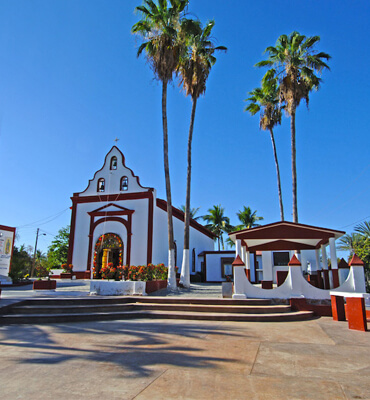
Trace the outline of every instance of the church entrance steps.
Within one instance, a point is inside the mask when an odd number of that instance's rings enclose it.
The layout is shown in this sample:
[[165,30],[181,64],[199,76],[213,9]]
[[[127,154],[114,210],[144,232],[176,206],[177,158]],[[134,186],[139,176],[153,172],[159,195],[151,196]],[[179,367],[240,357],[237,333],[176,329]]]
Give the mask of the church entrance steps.
[[250,299],[246,300],[210,299],[187,299],[144,297],[122,297],[118,298],[106,297],[100,298],[94,297],[92,298],[85,298],[31,299],[20,302],[0,310],[0,324],[26,324],[91,321],[98,320],[119,320],[137,318],[175,319],[225,321],[254,321],[259,322],[296,321],[310,319],[315,315],[310,311],[293,312],[289,306],[268,304],[264,301]]

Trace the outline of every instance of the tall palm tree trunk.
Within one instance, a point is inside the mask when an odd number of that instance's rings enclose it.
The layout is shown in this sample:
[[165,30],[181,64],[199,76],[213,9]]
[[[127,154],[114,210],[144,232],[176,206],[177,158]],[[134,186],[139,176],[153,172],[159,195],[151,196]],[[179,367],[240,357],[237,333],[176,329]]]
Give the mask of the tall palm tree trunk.
[[292,175],[292,191],[293,213],[293,222],[298,224],[298,218],[297,197],[297,181],[296,158],[296,143],[295,120],[295,116],[296,112],[295,107],[291,113],[291,153]]
[[281,221],[284,221],[284,213],[283,206],[282,193],[281,186],[280,173],[278,160],[275,142],[272,128],[270,128],[270,135],[273,149],[274,157],[276,168],[277,179],[278,191],[279,200],[280,210]]
[[181,272],[180,283],[185,287],[190,287],[190,262],[189,258],[190,226],[190,207],[191,185],[191,169],[192,165],[191,161],[192,153],[192,141],[194,124],[197,101],[197,97],[192,97],[192,107],[191,116],[188,139],[187,156],[187,181],[186,190],[185,213],[184,236],[184,241],[183,256]]
[[168,261],[168,287],[173,290],[177,289],[176,288],[176,281],[174,259],[174,237],[173,230],[172,207],[171,189],[170,180],[169,168],[168,147],[168,138],[167,115],[167,80],[162,81],[162,112],[163,134],[163,144],[164,162],[164,166],[166,189],[167,205],[168,227],[168,246],[169,250]]

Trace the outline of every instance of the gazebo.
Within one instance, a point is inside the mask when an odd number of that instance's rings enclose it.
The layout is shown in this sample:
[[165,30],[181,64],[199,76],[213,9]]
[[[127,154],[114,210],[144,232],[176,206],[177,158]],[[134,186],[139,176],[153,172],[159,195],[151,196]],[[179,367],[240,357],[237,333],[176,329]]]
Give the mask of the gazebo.
[[[287,281],[292,279],[292,268],[296,266],[294,275],[300,274],[300,285],[305,288],[312,287],[312,298],[322,298],[317,290],[304,279],[303,272],[314,275],[322,273],[324,279],[322,287],[328,290],[336,288],[343,282],[339,282],[338,266],[335,241],[346,232],[331,229],[296,223],[282,221],[248,229],[231,232],[229,236],[236,246],[236,260],[234,266],[234,285],[241,293],[245,293],[247,287],[253,292],[250,281],[254,281],[256,272],[262,272],[262,289],[272,289],[278,272],[285,271],[285,276],[289,274]],[[329,244],[331,265],[329,268],[326,248]],[[246,272],[241,275],[235,274],[236,269],[240,270],[241,266]],[[261,254],[262,269],[257,263],[258,254]],[[245,279],[249,284],[236,282]],[[354,290],[352,285],[347,284],[349,290]],[[284,282],[282,286],[287,286],[289,282]],[[294,254],[296,262],[291,261]],[[279,293],[284,291],[279,288]],[[301,293],[293,293],[297,296]],[[299,290],[296,286],[295,291]]]

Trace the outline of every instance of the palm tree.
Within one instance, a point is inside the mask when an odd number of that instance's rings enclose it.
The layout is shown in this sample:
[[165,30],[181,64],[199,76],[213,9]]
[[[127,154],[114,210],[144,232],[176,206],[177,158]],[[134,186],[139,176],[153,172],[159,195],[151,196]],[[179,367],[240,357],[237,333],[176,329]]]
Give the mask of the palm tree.
[[184,242],[183,255],[180,282],[183,286],[190,287],[189,243],[190,241],[190,203],[191,181],[191,171],[192,141],[195,115],[198,97],[205,93],[207,80],[212,67],[216,63],[215,51],[221,50],[226,51],[226,47],[220,46],[215,47],[211,39],[211,35],[215,22],[210,20],[206,25],[204,29],[199,21],[189,20],[184,20],[182,26],[187,47],[187,51],[181,55],[178,70],[181,77],[181,83],[187,96],[190,95],[192,100],[192,107],[188,138],[187,155],[187,173],[186,194],[185,209]]
[[254,115],[258,112],[260,112],[260,128],[263,130],[268,130],[270,133],[276,169],[278,191],[280,211],[280,217],[283,222],[284,220],[284,215],[282,195],[279,165],[274,137],[273,129],[276,125],[281,124],[281,108],[279,105],[279,100],[278,95],[279,91],[276,77],[263,83],[262,88],[257,88],[250,92],[249,93],[250,97],[246,101],[250,102],[246,107],[244,111],[249,111],[250,115]]
[[370,238],[370,221],[366,221],[362,223],[355,226],[354,231],[362,235],[366,238]]
[[176,289],[176,283],[174,259],[174,242],[172,212],[172,205],[168,153],[167,103],[167,84],[172,81],[173,75],[178,65],[180,50],[182,45],[179,39],[179,28],[184,11],[188,3],[188,0],[171,0],[169,5],[166,0],[159,0],[158,5],[153,0],[144,0],[144,4],[134,9],[142,14],[143,18],[132,27],[132,33],[138,34],[142,37],[143,41],[137,52],[138,56],[145,50],[147,59],[152,67],[156,79],[162,82],[162,114],[163,136],[164,168],[165,174],[168,222],[168,246],[169,250],[168,265],[168,287],[171,289]]
[[[251,208],[249,207],[243,206],[243,210],[241,212],[240,209],[236,215],[241,223],[241,224],[238,225],[234,227],[230,225],[230,230],[227,232],[238,231],[244,229],[249,229],[254,227],[261,226],[255,222],[265,219],[263,217],[259,216],[257,216],[257,210],[256,210],[252,212]],[[229,237],[226,241],[227,243],[230,247],[234,247],[235,243]]]
[[316,75],[326,69],[330,69],[328,65],[323,61],[331,58],[327,53],[314,51],[314,47],[320,40],[319,36],[306,37],[294,31],[289,35],[281,35],[278,39],[275,47],[271,46],[266,48],[265,52],[268,53],[268,59],[257,63],[256,66],[261,67],[267,66],[272,67],[265,75],[266,80],[275,75],[279,81],[279,89],[280,101],[285,103],[285,109],[291,120],[291,153],[292,175],[293,218],[293,222],[298,223],[297,191],[296,150],[296,141],[295,120],[296,110],[303,98],[309,104],[309,94],[313,89],[318,90],[321,79]]
[[252,212],[252,211],[250,207],[243,206],[243,210],[238,212],[236,215],[242,224],[237,226],[237,230],[245,229],[249,229],[261,225],[256,222],[264,219],[260,216],[257,216],[257,210],[256,210]]
[[[196,221],[201,218],[203,217],[201,216],[196,216],[196,215],[200,209],[200,207],[196,207],[198,208],[190,208],[190,219],[192,219]],[[185,215],[185,205],[181,205],[180,208],[181,212],[182,210]]]
[[212,209],[208,209],[209,214],[202,217],[207,223],[206,227],[217,236],[218,244],[218,249],[220,252],[220,245],[222,245],[222,249],[224,249],[223,234],[224,232],[228,232],[230,229],[230,219],[224,215],[224,208],[219,205],[214,205]]
[[358,233],[350,233],[352,234],[347,234],[342,236],[339,241],[338,246],[338,250],[345,251],[349,251],[351,256],[352,255],[356,252],[356,248],[357,246],[363,239],[362,235]]

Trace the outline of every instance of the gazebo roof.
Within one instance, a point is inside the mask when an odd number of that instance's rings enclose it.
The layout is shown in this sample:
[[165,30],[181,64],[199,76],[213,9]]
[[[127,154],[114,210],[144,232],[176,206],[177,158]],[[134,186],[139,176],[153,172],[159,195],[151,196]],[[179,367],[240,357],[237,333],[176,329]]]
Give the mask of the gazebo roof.
[[236,231],[229,233],[229,236],[234,243],[239,238],[243,246],[247,247],[247,250],[251,252],[259,251],[286,250],[294,250],[317,249],[322,245],[328,244],[330,238],[338,239],[346,232],[302,224],[283,221],[274,223],[245,230]]

